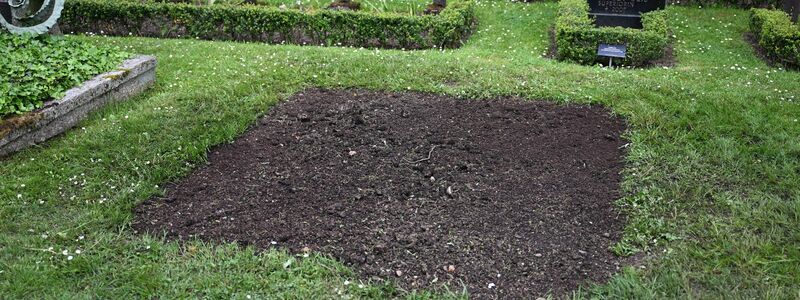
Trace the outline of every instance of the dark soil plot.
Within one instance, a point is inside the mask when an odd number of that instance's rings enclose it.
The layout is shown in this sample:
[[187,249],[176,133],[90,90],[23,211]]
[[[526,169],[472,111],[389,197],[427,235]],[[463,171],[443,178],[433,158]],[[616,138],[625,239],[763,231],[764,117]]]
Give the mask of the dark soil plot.
[[159,234],[165,231],[172,238],[237,242],[262,248],[284,247],[296,252],[312,250],[326,253],[355,268],[366,279],[391,279],[405,289],[432,288],[445,283],[459,291],[464,283],[473,297],[535,298],[550,292],[560,296],[589,281],[604,281],[619,268],[619,260],[607,248],[620,238],[624,220],[611,203],[618,198],[624,152],[621,136],[626,124],[601,107],[552,104],[511,99],[468,101],[445,96],[416,93],[391,94],[356,90],[335,91],[308,90],[273,108],[258,125],[232,143],[217,147],[209,155],[209,163],[195,170],[190,176],[170,185],[164,198],[151,199],[136,209],[135,230]]

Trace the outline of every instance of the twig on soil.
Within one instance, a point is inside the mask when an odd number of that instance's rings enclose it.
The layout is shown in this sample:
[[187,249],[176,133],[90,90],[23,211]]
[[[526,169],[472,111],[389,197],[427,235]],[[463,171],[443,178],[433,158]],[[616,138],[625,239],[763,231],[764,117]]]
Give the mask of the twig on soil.
[[414,164],[425,161],[430,160],[432,156],[433,151],[438,147],[438,145],[434,145],[429,152],[427,157],[414,161],[409,161],[407,160],[405,161],[411,164]]

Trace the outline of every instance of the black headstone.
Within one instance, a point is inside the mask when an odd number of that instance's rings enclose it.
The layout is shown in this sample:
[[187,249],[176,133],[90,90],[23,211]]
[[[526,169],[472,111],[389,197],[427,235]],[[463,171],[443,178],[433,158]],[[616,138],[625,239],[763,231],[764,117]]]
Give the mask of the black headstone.
[[0,17],[4,18],[9,25],[12,21],[12,19],[11,8],[8,2],[8,0],[0,0]]
[[800,16],[800,0],[783,0],[782,2],[783,10],[787,12],[792,18],[792,21],[797,22],[798,20],[798,16]]
[[642,28],[641,18],[641,14],[652,11],[666,8],[666,0],[588,0],[590,8],[590,15],[595,18],[595,25],[599,27],[613,26],[617,26],[633,28]]

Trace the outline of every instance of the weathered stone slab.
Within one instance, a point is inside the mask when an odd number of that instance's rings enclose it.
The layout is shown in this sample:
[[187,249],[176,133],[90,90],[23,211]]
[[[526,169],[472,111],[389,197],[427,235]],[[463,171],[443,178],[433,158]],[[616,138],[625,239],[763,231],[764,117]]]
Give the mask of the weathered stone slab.
[[65,96],[59,99],[46,102],[43,107],[35,111],[22,115],[0,120],[0,157],[5,156],[25,148],[45,141],[71,128],[87,117],[89,113],[110,103],[121,101],[139,94],[154,85],[157,62],[154,56],[137,56],[122,63],[117,70],[101,74],[77,87],[67,91]]

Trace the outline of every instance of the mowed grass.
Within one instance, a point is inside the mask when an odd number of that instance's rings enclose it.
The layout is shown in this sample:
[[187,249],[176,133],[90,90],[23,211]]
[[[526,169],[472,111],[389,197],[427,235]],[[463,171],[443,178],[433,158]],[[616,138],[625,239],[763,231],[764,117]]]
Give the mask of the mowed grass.
[[163,192],[163,184],[185,175],[202,162],[209,147],[233,140],[277,102],[307,87],[354,88],[396,91],[411,90],[450,94],[466,98],[486,98],[513,95],[561,103],[601,103],[628,120],[630,128],[623,197],[618,206],[630,215],[624,238],[613,250],[624,255],[639,253],[644,267],[627,268],[608,283],[582,288],[575,297],[620,298],[800,298],[800,98],[800,73],[767,66],[758,59],[742,37],[747,27],[747,11],[722,8],[671,8],[678,64],[671,69],[613,70],[557,62],[542,58],[548,43],[547,31],[555,19],[555,3],[522,4],[499,1],[480,1],[478,31],[461,50],[395,51],[133,38],[71,37],[108,45],[117,45],[129,52],[155,55],[159,58],[158,85],[143,96],[99,111],[73,130],[48,143],[0,161],[0,295],[4,298],[345,298],[464,298],[462,287],[414,292],[397,290],[391,283],[364,282],[340,263],[320,255],[289,254],[275,249],[266,251],[198,242],[179,243],[134,234],[129,227],[134,205]]

